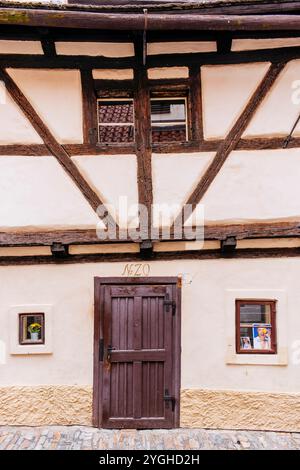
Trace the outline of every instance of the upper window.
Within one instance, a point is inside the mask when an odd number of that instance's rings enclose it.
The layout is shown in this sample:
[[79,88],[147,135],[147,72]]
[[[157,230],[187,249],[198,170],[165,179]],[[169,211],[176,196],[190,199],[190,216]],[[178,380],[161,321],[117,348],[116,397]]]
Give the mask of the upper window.
[[236,300],[236,349],[237,353],[268,353],[273,354],[277,352],[276,341],[276,325],[275,321],[276,309],[275,311],[276,302],[272,300]]
[[187,123],[186,102],[186,98],[151,98],[151,116],[152,138],[152,143],[169,142],[183,142],[187,140]]
[[98,119],[98,139],[100,143],[130,143],[134,142],[134,106],[133,99],[97,99]]

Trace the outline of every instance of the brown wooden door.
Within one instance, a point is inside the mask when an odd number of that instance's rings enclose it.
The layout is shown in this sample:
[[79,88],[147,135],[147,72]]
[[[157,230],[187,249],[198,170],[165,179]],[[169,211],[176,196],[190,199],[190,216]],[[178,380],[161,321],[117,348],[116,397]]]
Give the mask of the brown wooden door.
[[123,279],[118,282],[113,279],[108,280],[96,279],[96,309],[100,310],[96,320],[99,324],[95,329],[95,345],[99,347],[99,354],[94,354],[99,365],[95,369],[95,381],[97,385],[94,401],[96,415],[95,424],[107,428],[171,428],[178,425],[179,407],[179,372],[180,366],[178,293],[173,277],[171,282],[157,282],[147,279],[147,283],[143,280],[129,279],[126,283]]

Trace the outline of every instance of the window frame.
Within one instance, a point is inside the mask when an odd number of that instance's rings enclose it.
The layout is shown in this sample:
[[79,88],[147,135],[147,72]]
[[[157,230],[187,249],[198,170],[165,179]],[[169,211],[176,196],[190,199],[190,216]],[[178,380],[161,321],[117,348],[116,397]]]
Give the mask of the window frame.
[[[184,101],[185,111],[185,118],[184,122],[186,135],[186,139],[183,141],[170,141],[160,142],[157,144],[162,144],[165,145],[169,144],[173,145],[177,143],[178,144],[185,144],[190,142],[189,129],[189,123],[188,100],[188,96],[187,94],[179,96],[173,96],[171,91],[169,96],[166,91],[166,96],[161,97],[155,96],[150,96],[150,110],[152,101],[180,101],[180,100]],[[151,140],[151,144],[153,148],[156,144],[152,142],[152,137],[153,127],[155,127],[156,123],[151,121],[153,120],[151,118],[152,114],[151,112],[150,120],[151,126],[150,132]],[[175,121],[165,121],[164,124],[175,124]],[[180,121],[179,124],[183,123],[183,121]]]
[[[277,301],[274,299],[255,299],[235,299],[235,326],[236,348],[236,354],[266,354],[270,355],[277,354],[277,340],[276,317],[276,309]],[[241,324],[240,317],[240,310],[241,304],[246,304],[251,304],[270,305],[271,317],[271,322],[270,322],[272,330],[271,339],[271,349],[267,350],[250,349],[241,349],[240,342],[240,328]]]
[[[38,345],[44,345],[45,343],[45,313],[43,312],[21,312],[23,313],[19,313],[18,324],[19,332],[18,330],[19,336],[18,334],[19,340],[19,345],[23,346]],[[41,316],[41,340],[35,341],[30,340],[24,341],[22,332],[23,324],[23,317],[27,317],[29,316]]]
[[[96,97],[97,113],[97,145],[104,146],[134,146],[136,141],[135,109],[135,102],[134,97],[110,97],[106,98],[102,97]],[[127,102],[131,101],[133,105],[133,119],[132,123],[123,122],[119,123],[100,123],[99,116],[99,103],[102,102],[120,102],[122,101]],[[133,140],[130,142],[100,142],[100,126],[107,127],[133,127]]]

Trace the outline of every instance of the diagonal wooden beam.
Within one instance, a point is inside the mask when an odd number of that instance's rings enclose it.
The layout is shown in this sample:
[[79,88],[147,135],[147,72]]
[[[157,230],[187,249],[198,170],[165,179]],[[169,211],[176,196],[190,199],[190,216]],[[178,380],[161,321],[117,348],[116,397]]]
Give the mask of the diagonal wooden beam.
[[[12,98],[20,108],[31,124],[43,141],[45,145],[51,153],[57,160],[79,189],[95,212],[100,205],[104,206],[102,201],[89,185],[77,168],[70,156],[62,145],[60,145],[48,128],[44,123],[28,100],[11,77],[9,75],[5,69],[0,68],[0,78],[5,84],[7,90]],[[110,215],[106,219],[109,224],[114,224],[114,221]]]
[[[281,63],[272,64],[269,68],[261,82],[258,86],[241,114],[225,138],[220,145],[213,160],[204,174],[199,181],[196,187],[185,203],[184,205],[191,205],[194,210],[196,206],[199,203],[221,169],[230,153],[235,149],[243,133],[250,122],[258,107],[269,91],[277,78],[285,66],[285,62]],[[182,220],[184,225],[189,215],[182,210],[175,220],[174,225],[180,224]]]

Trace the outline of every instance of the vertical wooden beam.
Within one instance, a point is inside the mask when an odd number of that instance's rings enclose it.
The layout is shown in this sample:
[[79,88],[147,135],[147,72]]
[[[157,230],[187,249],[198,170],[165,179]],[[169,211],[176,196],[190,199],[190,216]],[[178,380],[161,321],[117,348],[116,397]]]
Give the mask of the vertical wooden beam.
[[[28,100],[13,80],[3,68],[0,68],[0,78],[5,84],[7,90],[15,102],[20,108],[38,134],[44,142],[44,143],[51,153],[57,160],[79,189],[92,208],[96,211],[99,206],[105,206],[99,197],[93,190],[81,174],[64,147],[58,143],[58,142],[44,123]],[[109,214],[106,219],[109,225],[115,223],[111,216]]]
[[151,216],[153,198],[152,179],[152,170],[151,131],[151,117],[150,94],[147,84],[147,70],[143,63],[143,42],[142,35],[136,35],[134,43],[135,53],[134,82],[135,124],[136,152],[137,158],[138,173],[137,177],[138,181],[138,188],[139,204],[143,204],[147,208],[148,214],[148,226],[150,229],[152,222],[152,214]]
[[190,139],[199,142],[203,141],[203,126],[202,103],[202,95],[201,78],[200,65],[193,65],[189,67],[190,87],[190,91],[189,102],[190,102],[191,134]]
[[[220,145],[213,160],[204,174],[201,178],[196,187],[185,203],[185,205],[191,205],[194,210],[197,204],[199,203],[206,192],[222,167],[230,153],[235,149],[243,133],[247,127],[260,104],[267,94],[275,81],[287,63],[276,63],[271,65],[261,82],[258,86],[241,114],[225,138]],[[183,209],[176,219],[173,225],[177,225],[181,221],[185,222],[189,214],[184,214]]]
[[81,75],[82,97],[83,130],[83,142],[86,144],[97,144],[97,99],[95,91],[94,82],[92,75],[92,70],[83,69],[80,71]]

